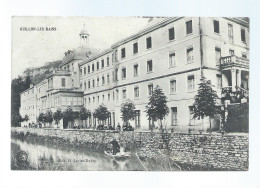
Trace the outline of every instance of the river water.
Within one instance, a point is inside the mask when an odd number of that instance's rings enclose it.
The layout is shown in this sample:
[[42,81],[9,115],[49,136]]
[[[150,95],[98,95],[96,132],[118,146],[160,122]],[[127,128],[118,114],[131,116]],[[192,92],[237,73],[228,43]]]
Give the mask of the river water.
[[180,169],[168,160],[156,159],[140,159],[136,152],[132,151],[131,153],[131,157],[123,160],[116,160],[101,153],[97,152],[89,151],[85,149],[70,147],[72,146],[64,146],[52,145],[44,143],[39,143],[36,141],[29,141],[23,140],[16,138],[11,138],[11,170],[54,170],[63,171],[61,170],[70,171],[97,171],[101,170],[110,171],[143,171],[147,170],[158,171],[175,171]]

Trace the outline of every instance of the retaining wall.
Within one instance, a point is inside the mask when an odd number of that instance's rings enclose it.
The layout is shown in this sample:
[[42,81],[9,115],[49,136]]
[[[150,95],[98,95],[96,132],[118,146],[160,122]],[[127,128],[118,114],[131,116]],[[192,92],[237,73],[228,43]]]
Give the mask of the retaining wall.
[[55,144],[61,144],[66,143],[95,150],[103,150],[110,146],[110,142],[115,138],[123,146],[128,149],[136,149],[141,157],[147,157],[152,158],[159,153],[163,153],[169,156],[174,161],[183,164],[187,164],[196,166],[200,166],[211,169],[236,170],[248,170],[248,134],[229,135],[229,134],[223,136],[220,134],[186,134],[176,133],[168,134],[145,132],[127,132],[105,131],[73,130],[50,129],[28,128],[11,128],[12,135],[26,138],[29,135],[33,135],[42,138],[43,143],[44,141]]

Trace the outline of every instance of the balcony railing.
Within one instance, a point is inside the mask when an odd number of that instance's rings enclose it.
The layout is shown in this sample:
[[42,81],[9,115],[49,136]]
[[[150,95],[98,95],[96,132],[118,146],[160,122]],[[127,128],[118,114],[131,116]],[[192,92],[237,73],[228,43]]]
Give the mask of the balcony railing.
[[60,70],[53,70],[53,73],[56,74],[62,75],[63,74],[68,74],[71,72],[68,70],[64,70],[58,69]]
[[245,58],[241,57],[239,57],[232,55],[234,56],[231,56],[221,57],[220,66],[222,69],[225,68],[236,66],[240,67],[249,68],[249,60]]
[[57,70],[51,70],[53,71],[49,73],[46,77],[49,77],[53,75],[70,75],[71,74],[70,70],[63,70],[59,69]]

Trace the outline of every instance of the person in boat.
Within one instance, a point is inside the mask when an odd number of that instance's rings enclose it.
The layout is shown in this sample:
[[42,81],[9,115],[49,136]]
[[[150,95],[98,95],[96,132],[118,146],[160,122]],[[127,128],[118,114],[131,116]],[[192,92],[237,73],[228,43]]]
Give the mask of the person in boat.
[[111,143],[112,145],[112,154],[115,155],[119,152],[120,152],[120,148],[119,143],[115,140],[117,139],[113,139]]

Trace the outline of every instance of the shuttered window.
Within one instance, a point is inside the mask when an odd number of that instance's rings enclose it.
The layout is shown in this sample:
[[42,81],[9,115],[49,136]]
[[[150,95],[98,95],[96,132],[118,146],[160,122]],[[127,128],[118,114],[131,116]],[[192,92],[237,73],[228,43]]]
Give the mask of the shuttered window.
[[188,21],[186,23],[186,34],[189,34],[193,32],[192,27],[192,20]]
[[152,48],[152,38],[151,37],[147,37],[146,39],[146,43],[147,49]]
[[245,29],[242,28],[241,31],[241,40],[242,42],[246,42],[245,33]]
[[219,21],[215,20],[214,21],[214,31],[215,33],[219,33]]
[[174,40],[175,38],[175,34],[174,27],[173,27],[169,29],[169,40]]

